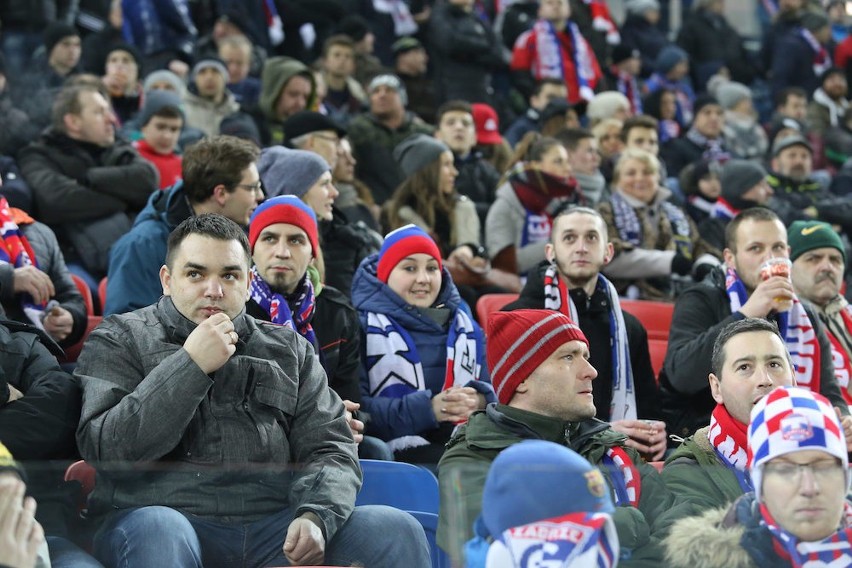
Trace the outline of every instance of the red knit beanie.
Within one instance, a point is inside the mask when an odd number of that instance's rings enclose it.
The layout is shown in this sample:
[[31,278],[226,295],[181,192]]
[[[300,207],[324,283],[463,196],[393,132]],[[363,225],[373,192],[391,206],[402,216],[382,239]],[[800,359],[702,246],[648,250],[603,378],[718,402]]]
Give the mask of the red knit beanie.
[[377,276],[380,281],[387,283],[391,271],[405,258],[413,254],[422,253],[432,257],[438,262],[439,270],[442,266],[441,253],[432,237],[422,229],[412,224],[408,224],[387,234],[379,254],[379,260],[377,266]]
[[508,404],[512,398],[517,387],[521,383],[558,348],[567,342],[578,340],[588,344],[588,340],[580,328],[567,316],[560,312],[550,310],[525,309],[506,312],[496,312],[489,316],[487,336],[487,361],[493,387],[501,404]]

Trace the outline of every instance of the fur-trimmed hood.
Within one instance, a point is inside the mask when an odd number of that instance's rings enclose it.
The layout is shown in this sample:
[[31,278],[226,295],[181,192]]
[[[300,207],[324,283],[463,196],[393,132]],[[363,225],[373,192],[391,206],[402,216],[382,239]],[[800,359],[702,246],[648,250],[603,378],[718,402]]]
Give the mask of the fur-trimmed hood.
[[726,522],[729,511],[733,516],[733,506],[709,510],[700,516],[688,517],[676,522],[663,542],[667,567],[673,568],[758,568],[746,550],[740,546],[740,541],[746,529],[742,524]]

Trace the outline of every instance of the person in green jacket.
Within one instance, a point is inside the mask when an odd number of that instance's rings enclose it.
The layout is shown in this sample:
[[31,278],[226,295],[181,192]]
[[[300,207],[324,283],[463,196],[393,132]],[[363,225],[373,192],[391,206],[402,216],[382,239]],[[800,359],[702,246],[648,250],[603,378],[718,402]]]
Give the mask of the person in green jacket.
[[780,386],[794,385],[793,368],[790,356],[775,324],[762,318],[746,318],[732,323],[723,328],[714,343],[709,380],[712,395],[717,404],[711,415],[711,423],[686,439],[668,458],[662,472],[663,479],[667,487],[684,505],[666,512],[657,523],[656,530],[665,533],[676,520],[727,505],[752,489],[747,472],[747,427],[752,407],[765,395]]
[[[644,463],[639,453],[626,446],[626,436],[612,430],[608,424],[596,419],[591,385],[598,373],[589,362],[588,340],[580,329],[564,314],[549,310],[517,310],[510,312],[497,312],[489,319],[487,358],[492,380],[499,402],[473,414],[449,442],[439,465],[441,501],[437,538],[439,546],[451,556],[455,565],[461,564],[462,546],[472,537],[474,521],[481,511],[483,488],[490,464],[502,450],[526,439],[541,439],[565,445],[601,468],[617,508],[613,516],[621,548],[620,566],[660,566],[662,549],[649,536],[655,518],[674,505],[674,499],[654,468]],[[544,496],[550,488],[540,487]]]

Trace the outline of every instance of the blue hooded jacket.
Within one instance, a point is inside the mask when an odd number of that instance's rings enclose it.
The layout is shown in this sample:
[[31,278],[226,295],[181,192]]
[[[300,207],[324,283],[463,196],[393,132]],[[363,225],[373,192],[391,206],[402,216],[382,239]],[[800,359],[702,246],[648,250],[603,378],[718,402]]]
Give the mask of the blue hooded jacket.
[[[361,355],[361,374],[362,408],[370,414],[369,433],[385,440],[411,435],[417,435],[440,426],[432,410],[431,398],[442,390],[447,366],[447,331],[420,309],[407,303],[386,284],[377,278],[378,253],[364,258],[355,274],[352,287],[352,302],[358,312],[362,330]],[[384,314],[390,317],[406,330],[415,344],[422,364],[426,390],[412,393],[401,398],[373,397],[369,396],[369,382],[366,365],[366,340],[367,316],[369,312]],[[488,381],[488,373],[485,363],[485,346],[484,335],[479,325],[474,321],[478,347],[477,358],[481,367],[480,380],[467,384],[486,396],[487,402],[496,402],[496,397]],[[443,305],[453,310],[462,309],[470,316],[470,309],[460,296],[445,267],[442,271],[442,284],[435,305]]]

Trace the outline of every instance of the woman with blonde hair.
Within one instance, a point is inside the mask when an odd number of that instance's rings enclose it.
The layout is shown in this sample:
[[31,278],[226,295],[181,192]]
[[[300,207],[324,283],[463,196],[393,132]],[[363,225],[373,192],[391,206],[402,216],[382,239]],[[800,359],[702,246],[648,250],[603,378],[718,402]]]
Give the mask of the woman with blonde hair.
[[639,299],[672,300],[677,290],[673,283],[673,276],[680,282],[690,281],[694,266],[710,267],[720,263],[721,253],[700,238],[696,225],[682,209],[667,200],[672,193],[659,183],[660,164],[657,158],[644,150],[629,148],[622,153],[615,167],[611,200],[600,203],[597,208],[607,222],[610,241],[613,245],[615,254],[612,260],[604,269],[605,274],[612,280],[620,295]]

